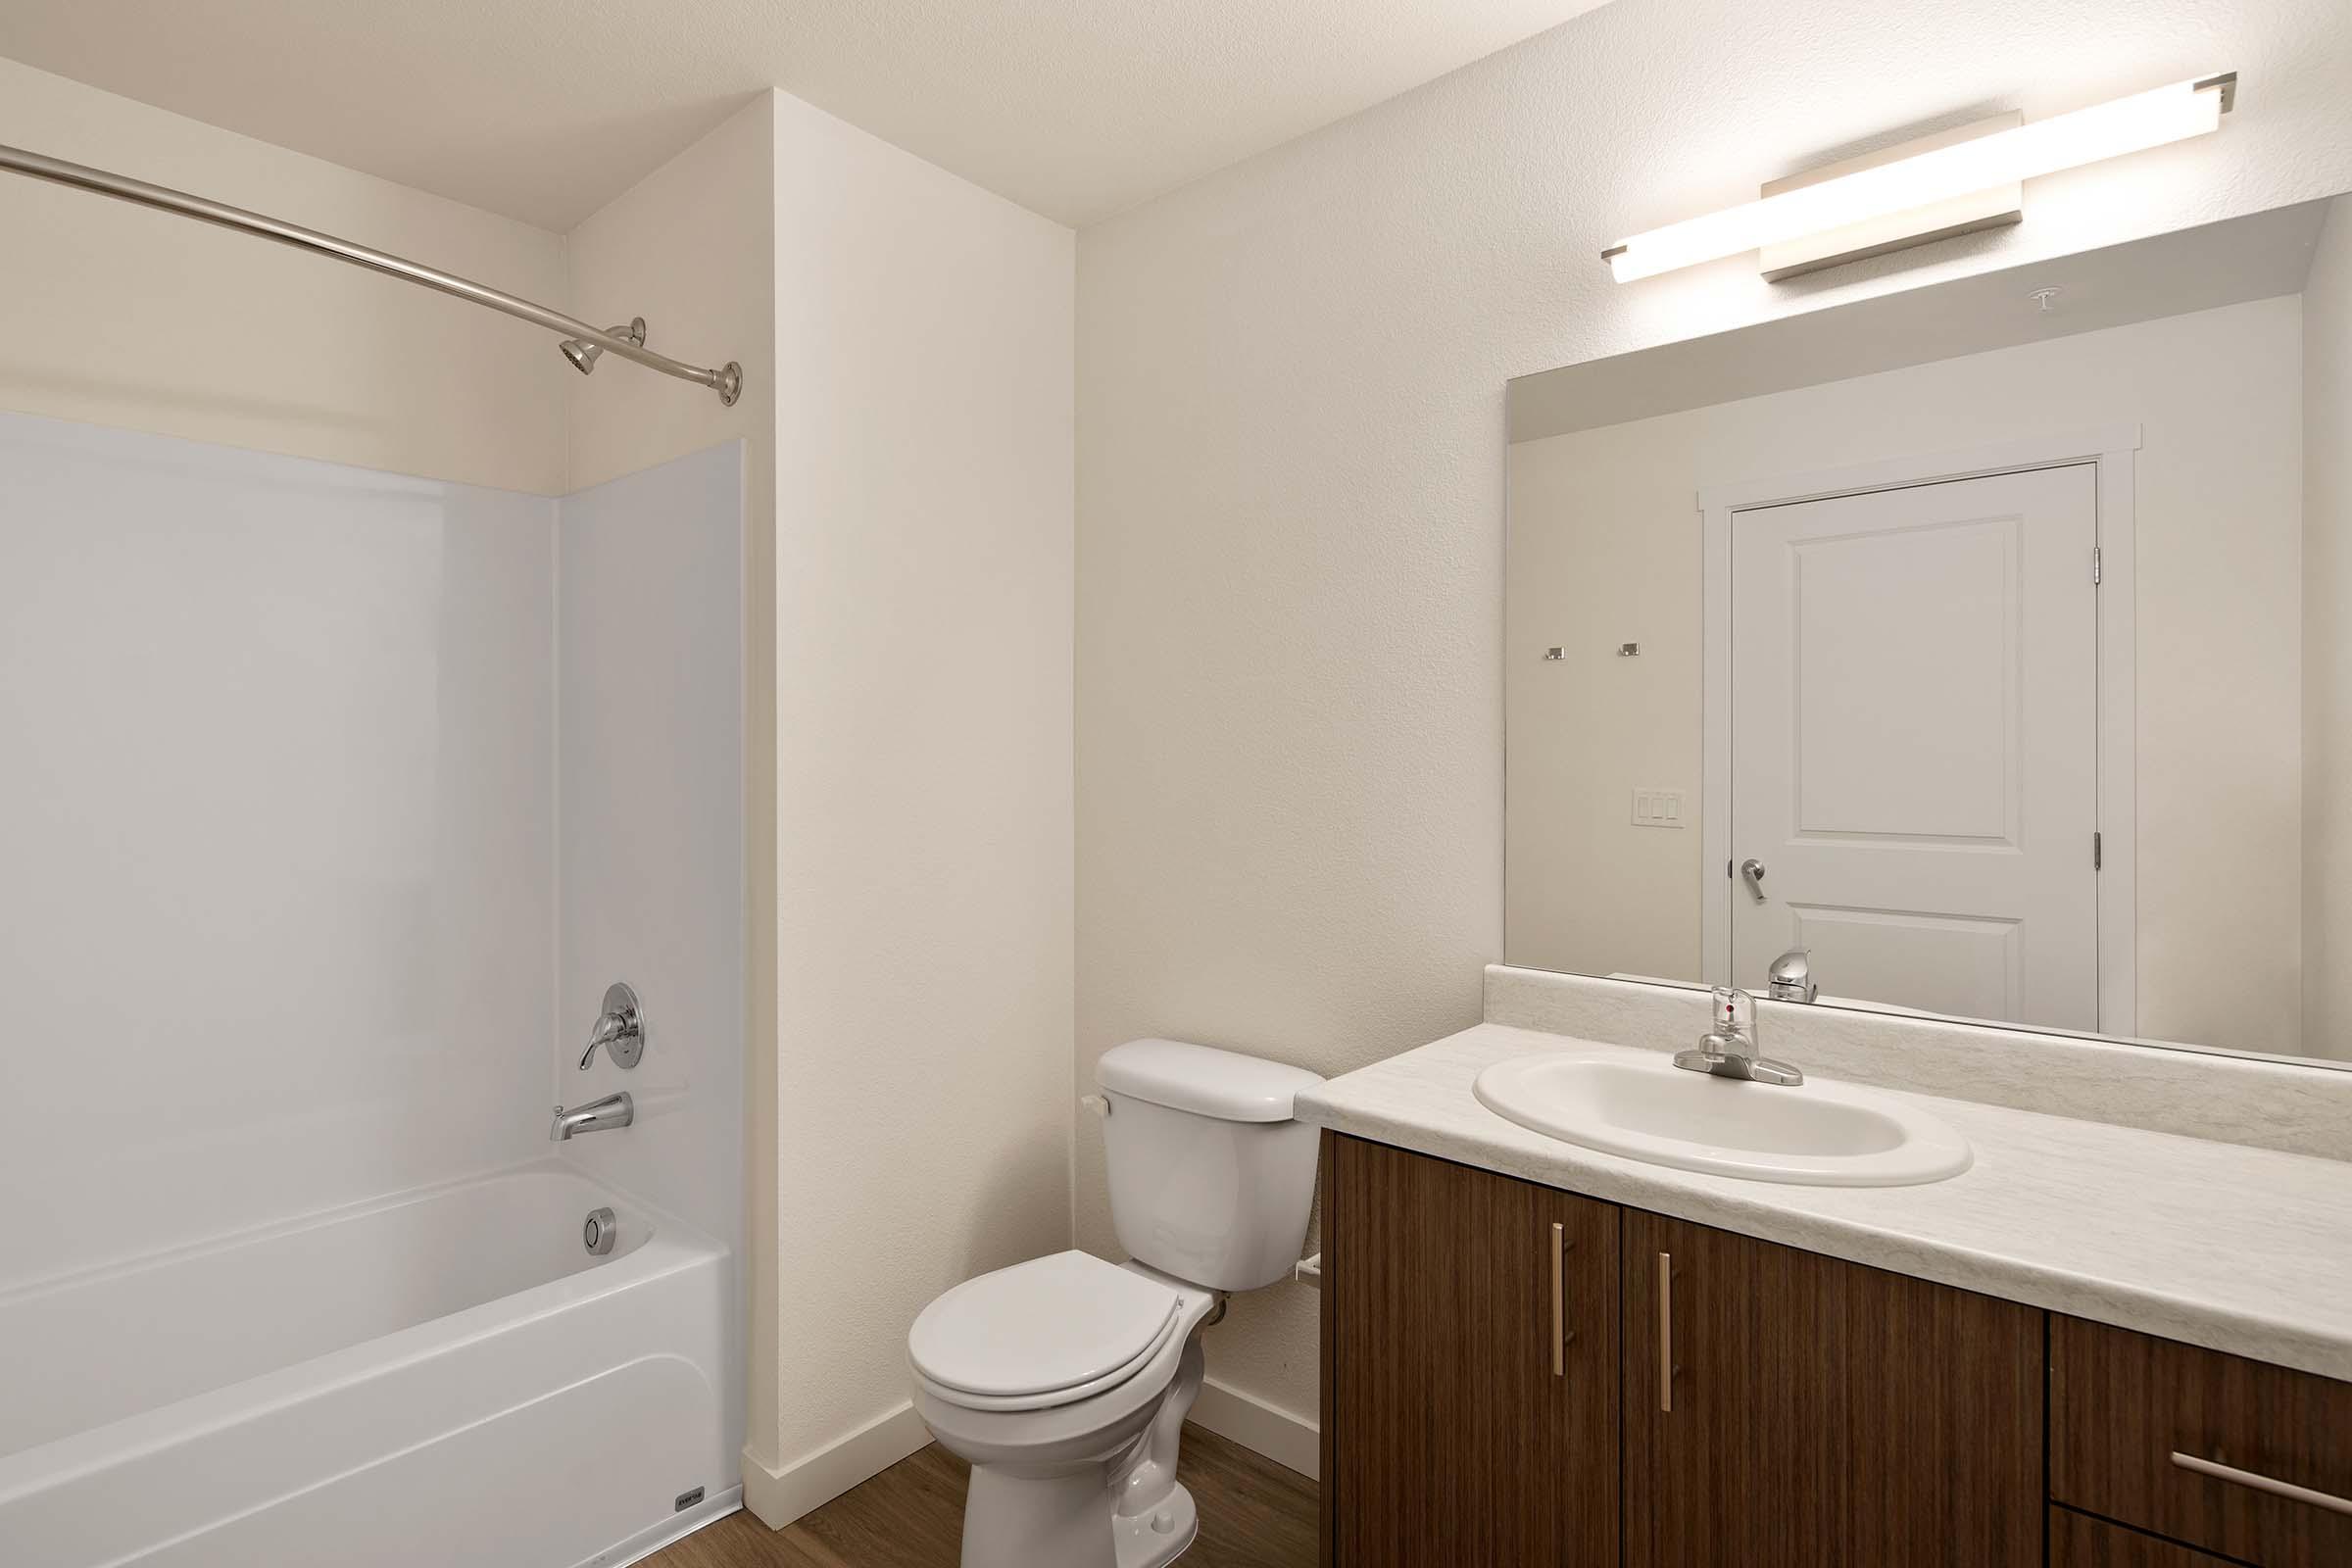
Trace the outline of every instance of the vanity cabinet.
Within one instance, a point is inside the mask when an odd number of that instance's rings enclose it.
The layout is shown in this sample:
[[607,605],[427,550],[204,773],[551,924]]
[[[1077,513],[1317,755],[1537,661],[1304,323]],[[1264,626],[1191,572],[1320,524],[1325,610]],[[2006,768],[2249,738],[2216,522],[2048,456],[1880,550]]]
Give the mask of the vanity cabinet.
[[1619,1568],[1618,1211],[1615,1206],[1351,1138],[1324,1138],[1324,1560],[1353,1568],[1453,1568],[1473,1564]]
[[1587,1199],[1346,1136],[1326,1134],[1323,1152],[1323,1558],[1339,1568],[1620,1568],[2006,1567],[2042,1561],[2045,1315],[2034,1309]]
[[1336,1568],[2243,1568],[2352,1566],[2352,1385],[2065,1316],[1327,1132],[1323,1141],[1323,1554]]
[[2043,1314],[2029,1307],[1629,1208],[1622,1211],[1625,1559],[1628,1568],[1820,1568],[1831,1564],[2025,1568],[2042,1561]]

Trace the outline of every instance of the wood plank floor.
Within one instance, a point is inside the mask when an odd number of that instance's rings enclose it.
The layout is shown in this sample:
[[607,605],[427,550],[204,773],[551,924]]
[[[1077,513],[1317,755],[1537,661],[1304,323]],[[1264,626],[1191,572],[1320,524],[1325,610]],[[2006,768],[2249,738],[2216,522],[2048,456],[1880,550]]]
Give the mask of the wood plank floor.
[[[777,1533],[746,1511],[733,1514],[645,1559],[645,1568],[956,1568],[967,1470],[960,1462],[932,1445]],[[1313,1482],[1199,1427],[1187,1425],[1179,1475],[1197,1499],[1201,1519],[1200,1537],[1182,1559],[1182,1568],[1310,1568],[1315,1560],[1316,1490]]]

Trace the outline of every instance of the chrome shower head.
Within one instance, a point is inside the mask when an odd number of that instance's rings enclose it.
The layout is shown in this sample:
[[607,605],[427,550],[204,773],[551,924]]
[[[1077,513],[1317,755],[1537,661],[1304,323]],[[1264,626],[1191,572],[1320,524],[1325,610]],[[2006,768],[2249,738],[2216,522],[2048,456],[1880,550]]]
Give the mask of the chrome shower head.
[[[564,339],[559,347],[565,358],[583,374],[590,373],[604,351],[603,347],[580,339]],[[647,326],[644,318],[633,318],[628,324],[612,326],[607,329],[609,335],[625,339],[641,347],[646,340]]]

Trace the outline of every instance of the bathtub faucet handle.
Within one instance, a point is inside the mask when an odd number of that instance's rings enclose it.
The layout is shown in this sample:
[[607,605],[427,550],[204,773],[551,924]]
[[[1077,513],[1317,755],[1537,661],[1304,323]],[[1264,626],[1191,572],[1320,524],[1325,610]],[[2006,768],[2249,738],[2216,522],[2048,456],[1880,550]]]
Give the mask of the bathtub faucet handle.
[[608,988],[603,1001],[603,1012],[597,1022],[577,1064],[580,1070],[587,1070],[601,1046],[614,1064],[625,1069],[634,1068],[641,1058],[644,1048],[643,1018],[636,994],[627,983],[615,982]]

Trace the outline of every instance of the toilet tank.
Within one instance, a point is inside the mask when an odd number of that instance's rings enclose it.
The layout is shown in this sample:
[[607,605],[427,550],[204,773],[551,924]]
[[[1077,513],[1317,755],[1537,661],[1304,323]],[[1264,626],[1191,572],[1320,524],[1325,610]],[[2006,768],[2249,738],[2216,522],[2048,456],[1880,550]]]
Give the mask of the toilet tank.
[[1294,1095],[1324,1081],[1311,1072],[1214,1048],[1166,1040],[1138,1040],[1114,1047],[1099,1061],[1097,1079],[1109,1108],[1103,1126],[1111,1210],[1119,1243],[1135,1259],[1178,1279],[1221,1291],[1250,1290],[1274,1283],[1289,1275],[1303,1243],[1315,1191],[1318,1129],[1292,1119]]

